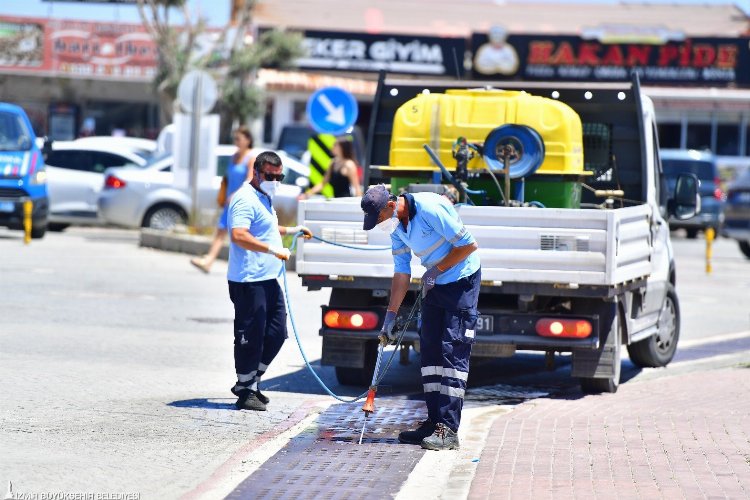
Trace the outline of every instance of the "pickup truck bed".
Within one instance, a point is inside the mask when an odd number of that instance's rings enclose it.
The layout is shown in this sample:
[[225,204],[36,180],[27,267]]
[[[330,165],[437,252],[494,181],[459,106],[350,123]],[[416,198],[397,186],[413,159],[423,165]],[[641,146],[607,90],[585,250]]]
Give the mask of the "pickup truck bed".
[[[644,205],[608,210],[588,209],[552,209],[527,207],[480,207],[461,205],[456,207],[465,225],[478,241],[483,283],[499,286],[516,282],[567,286],[572,288],[588,285],[612,287],[645,278],[649,274],[652,249],[650,222],[651,207]],[[325,240],[363,247],[389,247],[386,251],[364,251],[334,246],[314,240],[301,242],[297,254],[297,272],[301,275],[321,275],[363,278],[391,278],[393,273],[393,263],[390,249],[390,237],[378,231],[362,231],[362,215],[358,198],[331,200],[309,200],[299,203],[299,221]],[[412,262],[412,278],[420,278],[424,270],[415,256]]]

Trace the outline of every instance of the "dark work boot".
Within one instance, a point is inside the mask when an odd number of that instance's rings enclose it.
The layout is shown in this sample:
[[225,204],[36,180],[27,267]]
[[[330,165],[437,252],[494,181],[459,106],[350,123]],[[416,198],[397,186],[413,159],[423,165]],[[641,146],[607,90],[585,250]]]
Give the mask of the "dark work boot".
[[437,423],[435,427],[434,433],[430,436],[423,439],[420,446],[425,449],[438,451],[445,450],[459,449],[459,440],[456,432],[453,431],[442,423]]
[[261,393],[262,392],[258,389],[255,393],[257,397],[262,403],[266,405],[270,402],[270,398]]
[[257,396],[256,391],[248,391],[240,395],[236,403],[236,408],[239,410],[246,409],[244,410],[262,411],[266,411],[266,406]]
[[[262,394],[260,390],[256,390],[256,395],[261,402],[266,405],[270,402],[270,398]],[[246,390],[240,386],[236,385],[230,389],[235,396],[240,397],[240,394]]]
[[435,426],[429,418],[421,423],[418,429],[411,431],[404,431],[399,434],[398,438],[401,443],[418,445],[422,443],[423,439],[429,436],[434,432]]

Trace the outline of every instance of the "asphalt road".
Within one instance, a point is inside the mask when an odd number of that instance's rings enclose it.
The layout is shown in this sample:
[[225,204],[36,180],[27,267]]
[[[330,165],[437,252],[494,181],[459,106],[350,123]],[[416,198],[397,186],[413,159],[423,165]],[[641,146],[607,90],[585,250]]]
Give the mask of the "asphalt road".
[[[0,231],[0,378],[0,491],[9,479],[20,492],[138,492],[145,498],[175,498],[205,480],[243,445],[276,428],[307,400],[329,400],[305,370],[290,331],[290,336],[262,386],[272,398],[268,413],[236,412],[229,389],[233,382],[231,307],[224,277],[226,263],[218,262],[212,275],[202,275],[188,264],[188,256],[138,248],[136,232],[105,229],[70,229],[24,246],[20,232]],[[714,246],[713,274],[704,274],[704,240],[684,240],[677,234],[674,240],[682,315],[682,335],[684,342],[750,330],[750,260],[744,258],[733,241],[718,240]],[[291,301],[306,351],[315,362],[320,356],[319,306],[327,301],[328,291],[306,292],[294,274],[289,274]],[[472,386],[523,375],[539,386],[550,377],[542,374],[539,356],[521,356],[472,370]],[[386,379],[381,394],[418,394],[418,367],[414,364],[394,367]],[[336,385],[333,369],[316,366],[320,375],[338,394],[353,396],[360,391]]]

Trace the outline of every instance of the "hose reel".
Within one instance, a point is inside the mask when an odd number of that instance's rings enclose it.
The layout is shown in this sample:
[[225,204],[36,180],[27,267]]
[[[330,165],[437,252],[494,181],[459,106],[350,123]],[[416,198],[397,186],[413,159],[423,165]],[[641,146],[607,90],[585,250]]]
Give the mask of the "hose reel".
[[524,202],[524,179],[537,171],[544,161],[545,153],[544,143],[540,134],[532,128],[524,125],[506,124],[493,129],[486,137],[483,148],[483,158],[491,173],[502,173],[505,179],[504,199],[507,207],[510,203],[510,179],[520,179],[515,186],[515,191],[513,199]]

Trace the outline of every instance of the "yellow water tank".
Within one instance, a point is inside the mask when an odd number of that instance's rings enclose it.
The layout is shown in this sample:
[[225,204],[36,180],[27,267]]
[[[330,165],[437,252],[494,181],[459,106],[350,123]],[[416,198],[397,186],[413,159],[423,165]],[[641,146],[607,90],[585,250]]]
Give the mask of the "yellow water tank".
[[[560,101],[533,95],[522,91],[489,90],[478,89],[474,90],[449,90],[444,94],[433,93],[421,94],[402,105],[397,111],[394,118],[390,152],[390,166],[396,170],[436,170],[422,145],[427,144],[437,152],[444,165],[451,170],[455,168],[456,163],[452,156],[452,147],[458,137],[466,137],[470,143],[483,143],[488,133],[500,125],[509,124],[526,125],[536,130],[541,136],[545,145],[545,159],[536,174],[586,175],[584,171],[581,119],[574,110]],[[484,161],[478,155],[469,164],[469,169],[485,169]]]

